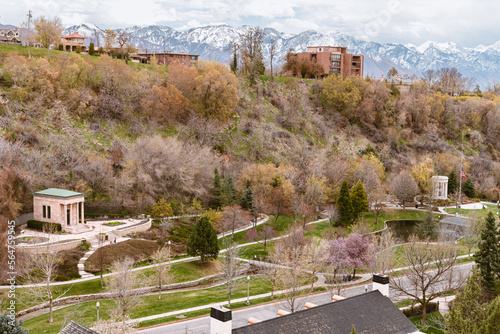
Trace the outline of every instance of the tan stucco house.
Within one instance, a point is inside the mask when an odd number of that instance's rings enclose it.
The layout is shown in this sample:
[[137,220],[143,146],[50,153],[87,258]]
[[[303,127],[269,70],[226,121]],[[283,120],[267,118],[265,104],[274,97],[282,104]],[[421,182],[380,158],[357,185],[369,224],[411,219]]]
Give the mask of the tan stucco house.
[[41,191],[35,192],[33,196],[34,216],[34,220],[44,222],[57,223],[61,224],[63,230],[70,231],[74,230],[79,226],[84,223],[84,200],[85,194],[64,189],[50,188]]

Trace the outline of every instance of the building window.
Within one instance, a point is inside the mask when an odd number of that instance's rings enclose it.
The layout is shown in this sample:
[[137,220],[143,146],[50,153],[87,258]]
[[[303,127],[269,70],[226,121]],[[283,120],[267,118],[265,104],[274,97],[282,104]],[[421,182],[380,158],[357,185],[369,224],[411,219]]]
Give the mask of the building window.
[[50,219],[51,217],[51,207],[49,206],[47,206],[47,218]]
[[341,58],[341,55],[339,54],[332,54],[331,56],[332,60],[336,60]]
[[46,207],[47,206],[43,205],[43,218],[46,218]]
[[191,60],[195,60],[198,58],[195,56],[191,56]]
[[332,68],[330,72],[330,73],[339,74],[340,73],[340,69],[338,68]]
[[342,64],[338,61],[332,61],[331,64],[332,67],[340,67],[341,65]]
[[329,51],[329,48],[324,48],[324,51]]

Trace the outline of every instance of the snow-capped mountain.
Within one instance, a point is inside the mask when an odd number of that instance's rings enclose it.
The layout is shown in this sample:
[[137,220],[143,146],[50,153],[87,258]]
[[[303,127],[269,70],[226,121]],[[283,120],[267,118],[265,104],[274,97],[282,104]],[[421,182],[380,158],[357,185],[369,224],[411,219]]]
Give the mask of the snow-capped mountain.
[[[429,41],[420,45],[370,42],[357,39],[351,35],[337,31],[322,33],[311,30],[296,34],[286,34],[270,28],[265,28],[264,46],[263,50],[265,59],[269,59],[269,48],[272,38],[276,41],[277,54],[274,59],[277,64],[281,63],[290,49],[297,51],[304,51],[307,46],[320,45],[339,45],[348,47],[352,53],[365,55],[365,75],[375,77],[386,74],[391,67],[395,66],[400,74],[420,74],[431,69],[435,70],[444,67],[455,67],[465,76],[474,78],[483,88],[493,81],[500,81],[500,41],[490,46],[479,45],[475,48],[466,48],[451,42],[442,42]],[[231,58],[229,49],[232,42],[239,40],[240,36],[248,30],[250,26],[233,27],[228,25],[212,25],[194,28],[181,32],[166,26],[151,25],[146,27],[136,26],[123,29],[132,36],[132,42],[139,50],[162,52],[162,51],[187,52],[199,54],[202,59],[220,61],[227,64]],[[65,33],[69,34],[77,31],[88,38],[87,42],[94,42],[96,46],[103,45],[104,31],[95,25],[87,23],[75,26],[67,27]],[[117,33],[122,29],[115,29]]]

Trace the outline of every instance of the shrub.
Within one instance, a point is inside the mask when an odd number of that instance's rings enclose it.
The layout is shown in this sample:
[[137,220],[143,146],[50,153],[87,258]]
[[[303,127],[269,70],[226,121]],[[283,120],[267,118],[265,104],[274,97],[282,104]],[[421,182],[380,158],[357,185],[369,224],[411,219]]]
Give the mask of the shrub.
[[81,53],[81,52],[82,49],[80,45],[76,47],[76,53],[79,53],[77,54]]
[[61,51],[63,51],[63,45],[61,44],[60,43],[58,49]]
[[89,46],[89,52],[88,50],[89,55],[92,55],[90,56],[94,55],[94,50],[95,52],[94,47],[95,49],[94,43],[90,43]]
[[48,229],[53,229],[58,232],[62,231],[62,227],[61,224],[55,223],[42,222],[34,220],[29,220],[27,223],[27,227],[33,229],[43,231],[41,230]]
[[[410,318],[411,317],[422,315],[423,308],[421,304],[419,304],[419,305],[412,308],[410,308],[402,310],[406,317]],[[438,310],[438,303],[436,302],[432,302],[428,304],[427,309],[427,314],[434,312]]]
[[92,246],[91,243],[86,240],[82,240],[81,244],[78,247],[77,245],[77,249],[85,251],[88,251],[91,247]]

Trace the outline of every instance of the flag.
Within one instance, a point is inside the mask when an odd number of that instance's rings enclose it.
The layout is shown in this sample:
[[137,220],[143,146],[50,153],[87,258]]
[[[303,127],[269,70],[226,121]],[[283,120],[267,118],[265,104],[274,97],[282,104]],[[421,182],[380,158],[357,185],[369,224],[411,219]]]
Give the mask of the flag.
[[466,179],[467,177],[465,174],[463,170],[463,169],[462,167],[461,174],[462,179]]

